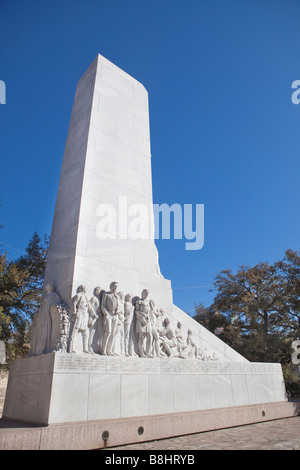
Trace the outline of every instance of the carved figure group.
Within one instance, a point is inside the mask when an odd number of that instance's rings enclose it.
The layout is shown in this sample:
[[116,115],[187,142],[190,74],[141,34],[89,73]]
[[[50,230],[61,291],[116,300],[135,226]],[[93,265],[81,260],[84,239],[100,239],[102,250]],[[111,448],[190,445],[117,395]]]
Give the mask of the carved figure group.
[[60,296],[56,293],[52,284],[47,284],[42,305],[34,321],[31,345],[31,356],[54,351],[67,352],[73,353],[78,351],[78,341],[81,341],[81,350],[85,353],[106,355],[139,356],[144,358],[165,357],[193,358],[203,360],[216,360],[217,356],[199,348],[195,342],[191,330],[187,330],[187,337],[185,341],[182,331],[182,326],[179,321],[175,328],[171,323],[170,318],[165,316],[164,311],[156,305],[154,300],[149,298],[149,292],[147,288],[142,291],[141,296],[137,298],[118,290],[118,282],[112,281],[107,292],[99,286],[95,287],[91,298],[88,297],[86,288],[83,284],[77,288],[75,296],[71,299],[70,310],[62,303]]

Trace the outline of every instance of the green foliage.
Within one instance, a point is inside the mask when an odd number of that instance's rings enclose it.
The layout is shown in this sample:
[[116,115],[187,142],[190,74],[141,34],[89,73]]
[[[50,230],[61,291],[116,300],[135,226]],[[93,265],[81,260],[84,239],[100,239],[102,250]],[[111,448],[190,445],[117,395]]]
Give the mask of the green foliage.
[[[196,312],[195,319],[204,326],[216,334],[224,341],[249,360],[255,362],[279,362],[287,366],[291,364],[291,345],[294,340],[300,338],[300,256],[298,251],[287,250],[283,259],[271,265],[267,263],[260,263],[253,267],[240,266],[236,274],[233,274],[231,270],[224,270],[216,276],[214,284],[217,291],[213,304],[207,308],[200,304],[195,308]],[[297,390],[298,376],[289,375],[286,379],[291,389]],[[296,381],[292,387],[292,376]],[[284,367],[285,374],[290,369]]]
[[48,244],[48,240],[46,236],[43,241],[35,232],[26,249],[26,254],[13,261],[8,259],[6,253],[0,255],[0,339],[5,342],[8,363],[12,359],[25,356],[28,352],[30,343],[30,330],[33,316],[36,310],[39,308],[42,290],[42,286],[46,263]]
[[283,367],[283,374],[284,374],[286,390],[290,393],[291,396],[295,396],[300,397],[300,370],[298,365],[298,369],[296,369],[296,366],[291,364],[284,364]]

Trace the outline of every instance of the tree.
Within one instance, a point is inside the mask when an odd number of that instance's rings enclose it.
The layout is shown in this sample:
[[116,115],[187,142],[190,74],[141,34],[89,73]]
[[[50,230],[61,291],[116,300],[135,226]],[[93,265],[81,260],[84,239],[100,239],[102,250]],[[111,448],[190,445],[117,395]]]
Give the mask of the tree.
[[201,305],[196,308],[196,314],[194,318],[215,333],[217,320],[223,328],[217,330],[220,338],[251,361],[266,362],[280,362],[286,366],[291,366],[291,345],[294,340],[300,338],[300,255],[298,251],[287,250],[283,259],[272,264],[266,263],[260,263],[252,267],[242,265],[234,275],[230,269],[221,272],[216,276],[214,284],[217,291],[213,304],[206,309]]
[[291,339],[300,339],[300,257],[298,252],[290,250],[287,250],[282,261],[278,261],[275,265],[279,275],[280,282],[278,286],[280,293],[278,304],[279,306],[276,317],[275,322],[278,328],[284,331],[285,335]]
[[46,264],[48,244],[48,239],[46,235],[43,241],[35,232],[26,249],[26,254],[15,260],[8,260],[6,254],[0,255],[0,338],[5,341],[6,345],[8,360],[26,355],[29,350],[30,336],[30,331],[33,315],[39,307],[41,297],[43,280]]
[[196,314],[193,318],[207,329],[219,337],[223,341],[227,344],[231,345],[237,351],[241,349],[242,340],[241,337],[241,330],[236,321],[234,326],[229,316],[225,315],[220,311],[216,307],[213,303],[210,307],[204,307],[204,305],[200,303],[200,304],[195,306]]

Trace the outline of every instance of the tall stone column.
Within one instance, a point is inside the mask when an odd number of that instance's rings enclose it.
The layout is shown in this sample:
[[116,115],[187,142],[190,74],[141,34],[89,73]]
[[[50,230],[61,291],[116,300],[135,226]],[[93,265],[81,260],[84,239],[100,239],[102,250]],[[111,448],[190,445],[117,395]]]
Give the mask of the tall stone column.
[[[49,282],[53,284],[65,304],[69,306],[78,286],[84,284],[90,296],[97,285],[108,291],[111,281],[117,281],[124,294],[130,293],[133,298],[140,296],[143,289],[149,289],[149,297],[173,320],[174,326],[180,320],[185,336],[190,328],[200,346],[217,351],[219,356],[231,360],[245,361],[246,360],[173,304],[171,282],[163,277],[160,271],[157,249],[153,237],[154,231],[148,93],[143,85],[118,67],[99,54],[79,81],[77,87],[64,154],[53,221],[45,278],[45,285]],[[116,234],[110,233],[111,238],[102,239],[98,232],[105,205],[114,208],[116,217]],[[139,207],[146,211],[145,222],[149,236],[136,238],[126,228],[139,212]],[[119,229],[123,222],[123,232]]]
[[[84,283],[90,293],[97,284],[106,290],[112,280],[117,280],[121,290],[139,296],[143,288],[147,287],[158,304],[168,311],[172,310],[172,296],[171,283],[161,275],[158,260],[158,255],[153,236],[153,217],[151,163],[149,124],[148,94],[143,85],[103,57],[99,54],[78,83],[63,160],[51,235],[45,280],[55,284],[64,302],[68,305],[79,284]],[[101,221],[101,208],[103,204],[112,206],[116,211],[117,233],[115,238],[100,239],[97,230]],[[131,239],[123,228],[135,218],[134,210],[139,216],[138,205],[142,205],[148,216],[147,223],[149,238]]]

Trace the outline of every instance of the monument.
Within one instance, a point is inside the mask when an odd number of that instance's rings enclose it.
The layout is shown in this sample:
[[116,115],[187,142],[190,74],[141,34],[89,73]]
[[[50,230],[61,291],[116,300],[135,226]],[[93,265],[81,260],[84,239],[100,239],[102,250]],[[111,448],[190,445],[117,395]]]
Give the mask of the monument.
[[51,233],[42,304],[34,319],[30,356],[12,363],[3,413],[5,418],[46,426],[50,429],[57,425],[65,437],[72,424],[85,429],[89,440],[86,446],[96,446],[89,432],[94,426],[103,431],[102,438],[97,437],[97,446],[119,444],[168,436],[290,415],[280,364],[251,363],[173,304],[171,282],[160,273],[157,251],[153,237],[103,236],[98,224],[104,207],[116,207],[116,220],[120,222],[126,211],[138,205],[148,209],[150,233],[153,233],[153,214],[148,94],[143,85],[99,54],[78,83],[64,154]]

